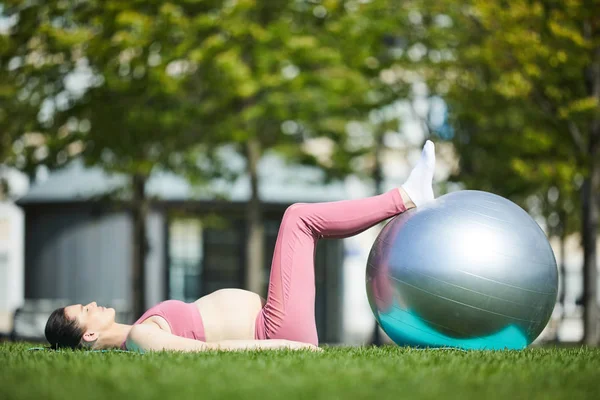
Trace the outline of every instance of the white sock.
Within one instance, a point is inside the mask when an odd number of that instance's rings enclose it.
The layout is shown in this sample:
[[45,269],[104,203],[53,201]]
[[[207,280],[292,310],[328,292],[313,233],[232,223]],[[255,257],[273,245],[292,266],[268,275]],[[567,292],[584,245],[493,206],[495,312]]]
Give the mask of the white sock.
[[435,145],[428,139],[423,148],[420,160],[418,162],[411,172],[407,180],[402,186],[414,204],[418,207],[431,201],[434,199],[432,184],[435,165]]

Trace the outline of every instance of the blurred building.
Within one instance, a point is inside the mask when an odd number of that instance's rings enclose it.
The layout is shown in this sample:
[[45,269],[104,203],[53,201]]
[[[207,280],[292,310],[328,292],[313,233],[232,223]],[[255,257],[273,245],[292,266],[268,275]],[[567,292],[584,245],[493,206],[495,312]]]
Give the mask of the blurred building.
[[[136,316],[131,313],[132,220],[129,213],[120,206],[120,202],[106,200],[105,195],[127,185],[126,177],[108,174],[97,168],[85,168],[79,163],[72,163],[69,167],[49,174],[46,179],[33,185],[28,193],[17,202],[25,212],[25,304],[20,311],[21,336],[34,338],[43,336],[43,327],[50,312],[58,306],[95,301],[103,305],[114,306],[119,312],[117,319],[123,322],[132,322]],[[250,186],[243,178],[218,190],[227,196],[227,202],[209,194],[214,187],[198,194],[180,177],[169,174],[156,174],[148,183],[148,196],[154,198],[147,222],[148,256],[146,262],[146,298],[148,307],[166,299],[192,301],[215,290],[226,288],[244,288],[245,242],[245,208]],[[267,157],[260,167],[269,178],[264,180],[260,189],[264,205],[266,239],[265,252],[265,294],[269,276],[270,262],[281,218],[287,206],[295,202],[329,201],[344,198],[343,185],[317,185],[316,170],[287,168],[276,158]],[[325,342],[341,341],[343,243],[334,239],[319,242],[316,257],[317,323],[321,340]]]

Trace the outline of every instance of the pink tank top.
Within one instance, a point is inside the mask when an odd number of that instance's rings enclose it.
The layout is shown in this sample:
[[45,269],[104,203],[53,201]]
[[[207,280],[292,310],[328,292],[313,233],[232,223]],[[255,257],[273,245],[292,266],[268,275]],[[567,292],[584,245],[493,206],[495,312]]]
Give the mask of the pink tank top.
[[[173,335],[197,340],[201,341],[205,341],[204,327],[201,316],[197,307],[194,303],[187,303],[177,300],[167,300],[156,305],[145,312],[133,325],[139,324],[143,322],[147,319],[153,316],[159,316],[165,319],[169,325]],[[126,342],[122,343],[121,348],[126,350]]]

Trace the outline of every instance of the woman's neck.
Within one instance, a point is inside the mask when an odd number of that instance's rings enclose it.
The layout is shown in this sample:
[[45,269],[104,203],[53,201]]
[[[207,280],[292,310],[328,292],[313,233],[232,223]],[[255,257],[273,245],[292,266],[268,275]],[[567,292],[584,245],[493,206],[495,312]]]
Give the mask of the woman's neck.
[[103,349],[120,348],[121,346],[126,340],[133,325],[115,323],[110,329],[102,334],[101,342],[98,347]]

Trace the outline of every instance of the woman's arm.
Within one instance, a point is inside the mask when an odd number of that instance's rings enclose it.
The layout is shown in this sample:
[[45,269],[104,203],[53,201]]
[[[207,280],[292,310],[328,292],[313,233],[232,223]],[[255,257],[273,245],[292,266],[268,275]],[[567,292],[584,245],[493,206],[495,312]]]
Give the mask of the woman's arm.
[[245,350],[268,350],[279,349],[300,350],[305,349],[313,351],[323,351],[318,347],[308,343],[299,342],[281,339],[269,339],[265,340],[229,340],[212,343],[206,343],[209,347],[210,350],[230,351]]
[[258,350],[277,349],[307,349],[315,351],[321,350],[318,347],[311,344],[278,339],[272,340],[230,340],[211,343],[176,336],[164,331],[157,327],[145,324],[142,324],[133,326],[127,339],[127,348],[139,352],[168,350],[190,352],[197,352],[214,350],[219,351]]

